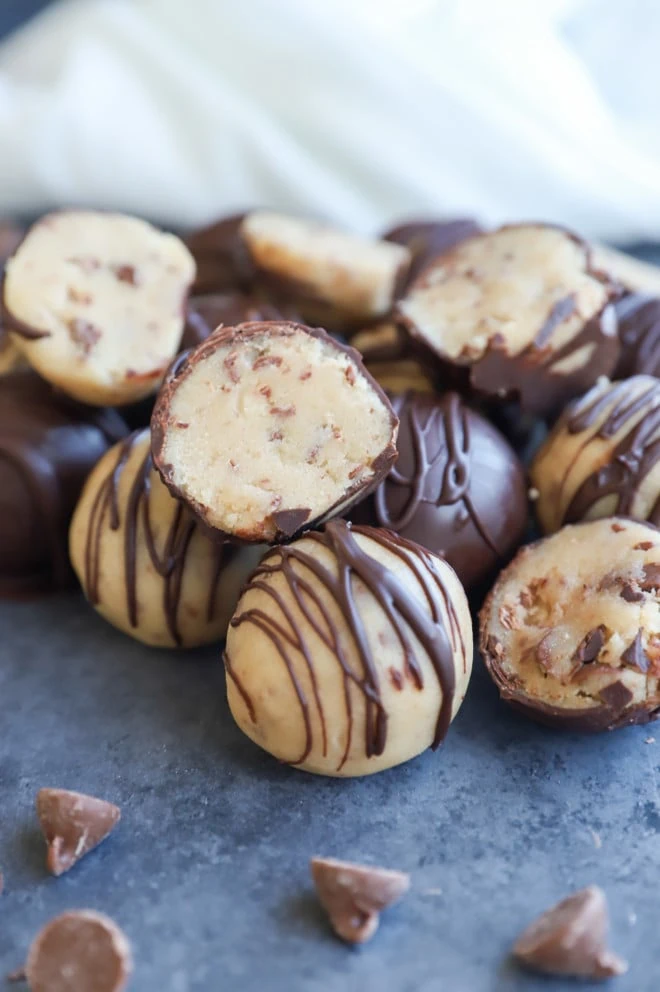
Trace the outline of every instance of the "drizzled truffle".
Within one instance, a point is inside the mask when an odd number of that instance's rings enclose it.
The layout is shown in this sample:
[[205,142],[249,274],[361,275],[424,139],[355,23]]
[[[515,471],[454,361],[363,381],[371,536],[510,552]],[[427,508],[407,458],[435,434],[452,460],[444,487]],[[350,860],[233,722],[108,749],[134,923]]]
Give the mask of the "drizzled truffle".
[[588,246],[574,235],[555,227],[528,224],[504,227],[494,232],[470,237],[429,265],[398,304],[397,313],[412,334],[428,344],[445,364],[461,369],[470,386],[484,395],[519,398],[523,411],[548,415],[614,368],[619,352],[615,310],[609,303],[619,290],[605,275],[592,267]]
[[118,214],[73,210],[46,215],[31,228],[6,266],[3,293],[3,320],[17,346],[37,372],[75,399],[97,405],[130,404],[154,392],[177,351],[183,330],[185,297],[195,272],[194,259],[175,235],[164,234],[142,220]]
[[620,518],[608,518],[566,527],[534,545],[523,548],[498,579],[480,614],[481,646],[485,663],[504,700],[541,722],[569,729],[595,731],[654,720],[660,713],[660,531],[648,524]]
[[629,293],[616,303],[619,337],[621,344],[621,355],[613,377],[620,380],[640,373],[660,377],[660,298],[640,293]]
[[89,602],[113,625],[146,644],[167,647],[191,647],[223,639],[242,584],[258,560],[262,549],[236,547],[211,538],[192,516],[166,489],[151,462],[149,431],[136,432],[110,450],[90,476],[74,514],[70,536],[71,560]]
[[241,597],[228,632],[225,660],[229,704],[237,724],[254,742],[283,761],[315,773],[339,776],[367,775],[403,762],[442,742],[466,692],[472,661],[471,619],[465,595],[453,570],[443,560],[383,529],[350,526],[339,519],[287,546],[271,549],[252,576]]
[[373,325],[358,332],[351,337],[351,346],[360,352],[366,368],[383,389],[394,395],[411,390],[418,392],[433,393],[435,388],[434,376],[436,364],[434,360],[428,361],[421,348],[416,348],[405,330],[389,321]]
[[536,503],[537,516],[545,532],[550,533],[563,524],[618,514],[660,524],[660,381],[648,376],[636,376],[625,381],[612,383],[605,380],[568,408],[538,453],[531,467],[531,481],[539,494]]
[[473,585],[486,577],[513,553],[522,540],[527,525],[527,498],[524,471],[513,450],[497,430],[453,393],[438,397],[409,393],[391,400],[400,423],[397,447],[399,457],[386,478],[369,498],[352,511],[352,519],[388,528],[446,558],[466,587]]
[[208,525],[239,540],[269,542],[286,539],[349,506],[362,494],[366,494],[386,474],[396,455],[395,443],[398,422],[384,393],[366,372],[356,352],[339,344],[323,331],[288,322],[262,322],[221,329],[173,367],[157,401],[152,420],[154,462],[167,486]]
[[481,229],[475,221],[467,218],[462,218],[448,221],[434,219],[420,220],[409,220],[389,229],[382,235],[383,239],[404,246],[410,251],[412,258],[407,278],[408,285],[421,273],[432,260],[448,251],[467,238],[481,232]]
[[20,595],[66,588],[74,583],[67,552],[67,537],[70,520],[87,475],[112,444],[128,432],[123,420],[115,411],[85,407],[58,394],[33,372],[14,372],[0,381],[0,595]]

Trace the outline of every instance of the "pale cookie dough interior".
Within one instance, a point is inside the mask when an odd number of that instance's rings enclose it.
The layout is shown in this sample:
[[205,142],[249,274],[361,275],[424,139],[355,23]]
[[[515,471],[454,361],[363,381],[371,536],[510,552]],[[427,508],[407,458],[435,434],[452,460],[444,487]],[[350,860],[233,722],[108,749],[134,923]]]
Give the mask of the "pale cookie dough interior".
[[302,511],[291,533],[325,515],[348,495],[370,484],[379,468],[374,461],[395,442],[396,422],[390,407],[353,357],[326,336],[313,336],[301,327],[288,333],[287,325],[264,325],[263,333],[231,337],[217,347],[209,338],[202,358],[193,357],[189,371],[175,385],[167,411],[163,445],[157,457],[158,464],[167,466],[167,480],[215,528],[248,539],[274,540],[280,526],[286,532],[287,523],[281,515],[289,511]]
[[[358,776],[371,774],[407,761],[433,744],[444,692],[432,661],[413,628],[406,623],[400,610],[403,595],[412,597],[427,619],[437,610],[437,628],[444,634],[455,681],[450,718],[455,717],[467,690],[472,664],[472,626],[466,596],[453,570],[442,560],[419,549],[396,552],[385,531],[374,531],[386,538],[379,540],[352,530],[359,551],[387,571],[402,592],[388,601],[394,604],[389,618],[372,587],[351,570],[349,582],[356,620],[353,630],[337,595],[345,580],[333,590],[332,583],[341,574],[334,551],[309,535],[269,554],[262,563],[271,570],[258,573],[245,589],[228,632],[226,656],[228,701],[235,720],[250,739],[279,759],[313,773],[337,776]],[[290,548],[302,554],[330,576],[330,586],[319,579],[314,568],[289,558],[286,573],[279,566]],[[421,685],[415,680],[394,624],[401,622],[421,675]],[[372,754],[378,701],[387,724],[381,752]],[[373,675],[369,679],[355,639],[355,628],[363,632]]]
[[[660,383],[655,377],[640,375],[614,384],[605,379],[568,409],[536,456],[530,470],[532,484],[540,493],[534,507],[545,533],[556,531],[567,518],[575,496],[588,479],[592,479],[595,497],[593,502],[585,499],[586,513],[578,515],[582,519],[593,519],[619,513],[642,520],[650,518],[660,499],[660,459],[651,455],[660,443]],[[621,495],[606,492],[598,496],[597,472],[609,468],[613,479],[620,480]],[[616,449],[623,445],[631,448],[629,455],[617,464]],[[603,489],[609,488],[606,477],[601,475]],[[581,429],[569,429],[572,424]],[[636,447],[640,454],[632,454]]]
[[410,253],[407,248],[388,242],[360,237],[306,219],[265,211],[257,211],[247,215],[242,225],[241,232],[255,264],[261,269],[291,283],[293,289],[332,305],[357,318],[371,319],[384,315],[391,307],[397,283],[410,264]]
[[141,220],[123,215],[80,210],[49,214],[33,227],[6,266],[4,301],[8,321],[14,324],[14,342],[39,373],[76,399],[93,404],[114,404],[132,402],[155,391],[179,345],[184,323],[185,296],[196,271],[192,257],[178,237],[163,233]]
[[517,355],[534,342],[550,347],[553,351],[573,339],[587,321],[602,310],[610,295],[609,285],[589,272],[586,247],[561,230],[540,225],[518,225],[469,238],[432,264],[398,305],[398,312],[444,357],[468,363],[482,358],[492,339],[500,335],[509,355]]
[[501,679],[533,700],[553,707],[584,711],[610,703],[615,709],[660,706],[660,532],[646,524],[610,518],[564,528],[550,537],[520,552],[499,580],[482,614],[482,644],[501,671]]

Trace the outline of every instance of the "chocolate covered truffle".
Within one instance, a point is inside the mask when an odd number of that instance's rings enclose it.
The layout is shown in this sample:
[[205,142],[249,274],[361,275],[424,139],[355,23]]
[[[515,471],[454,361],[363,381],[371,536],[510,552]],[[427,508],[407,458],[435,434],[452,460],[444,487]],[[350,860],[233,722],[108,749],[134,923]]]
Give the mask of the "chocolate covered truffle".
[[621,518],[608,518],[568,526],[533,545],[523,548],[499,577],[480,614],[482,652],[487,667],[504,700],[538,721],[566,729],[596,731],[654,720],[660,713],[660,531],[648,524]]
[[0,595],[19,595],[67,588],[74,582],[67,551],[67,534],[70,520],[87,475],[112,444],[127,433],[127,426],[116,411],[84,407],[58,394],[33,372],[16,372],[0,380]]
[[192,257],[178,237],[160,232],[142,220],[124,215],[78,210],[50,213],[34,225],[6,264],[3,294],[3,320],[14,341],[29,363],[46,379],[77,400],[96,405],[129,404],[155,392],[177,350],[183,332],[185,299],[196,269]]
[[[0,376],[4,375],[21,365],[23,360],[18,349],[3,324],[2,315],[0,310]],[[0,222],[0,271],[3,271],[6,259],[13,253],[23,236],[23,230],[10,222]]]
[[207,339],[211,333],[221,326],[234,326],[241,323],[256,321],[279,320],[285,316],[275,305],[252,296],[236,293],[218,293],[191,297],[188,302],[185,328],[180,349],[185,350],[195,347]]
[[361,330],[351,337],[351,346],[360,352],[366,368],[383,389],[392,394],[397,394],[412,390],[419,392],[434,392],[435,361],[429,361],[413,343],[406,331],[401,327],[390,321],[386,321]]
[[370,497],[352,511],[352,519],[388,528],[444,557],[455,570],[460,580],[468,587],[484,579],[509,557],[522,541],[527,523],[527,496],[524,472],[516,455],[504,438],[490,423],[464,403],[455,392],[439,397],[408,393],[392,399],[393,408],[401,423],[397,441],[398,459],[385,479]]
[[660,377],[660,298],[640,293],[629,293],[620,299],[616,304],[619,337],[621,345],[621,355],[613,376],[617,379],[623,379],[634,375],[645,374]]
[[382,235],[383,239],[402,245],[410,251],[412,258],[406,282],[410,284],[426,267],[433,259],[443,254],[467,238],[481,232],[479,225],[473,219],[461,218],[449,221],[436,219],[418,220],[409,220],[389,229]]
[[471,388],[487,396],[517,398],[524,411],[547,416],[615,367],[619,352],[615,309],[610,303],[619,290],[607,276],[592,267],[588,245],[567,231],[546,225],[521,224],[470,237],[430,264],[397,305],[397,313],[412,334],[428,345],[446,365],[461,369]]
[[536,513],[544,531],[550,533],[565,523],[614,515],[628,516],[660,524],[660,381],[649,376],[637,376],[614,384],[604,379],[581,399],[569,406],[534,459],[530,472],[532,484],[538,491]]
[[209,225],[192,232],[183,240],[196,262],[196,273],[192,288],[192,295],[224,293],[248,290],[254,280],[255,272],[248,252],[240,232],[245,213],[238,213],[218,220]]
[[364,776],[401,763],[442,742],[465,695],[472,664],[472,629],[467,600],[455,573],[442,559],[386,530],[351,526],[340,519],[290,545],[274,548],[267,554],[246,585],[228,631],[225,661],[229,704],[238,726],[257,744],[281,760],[313,773],[337,776]]
[[73,517],[70,536],[70,558],[89,602],[113,625],[146,644],[164,647],[192,647],[223,639],[243,582],[263,553],[261,548],[239,548],[209,536],[185,507],[171,496],[152,466],[149,430],[133,434],[110,450],[89,477]]
[[257,322],[221,329],[173,367],[158,397],[152,420],[154,462],[168,488],[187,503],[202,521],[227,535],[245,541],[269,542],[292,538],[297,532],[347,508],[384,478],[396,455],[395,443],[398,422],[384,393],[366,372],[357,352],[336,342],[323,331],[288,322]]
[[394,243],[361,237],[311,220],[265,211],[256,211],[246,216],[241,227],[242,235],[261,278],[268,280],[285,298],[298,303],[302,316],[307,320],[324,322],[334,330],[343,320],[359,324],[382,317],[390,311],[398,287],[406,276],[411,257],[408,248]]

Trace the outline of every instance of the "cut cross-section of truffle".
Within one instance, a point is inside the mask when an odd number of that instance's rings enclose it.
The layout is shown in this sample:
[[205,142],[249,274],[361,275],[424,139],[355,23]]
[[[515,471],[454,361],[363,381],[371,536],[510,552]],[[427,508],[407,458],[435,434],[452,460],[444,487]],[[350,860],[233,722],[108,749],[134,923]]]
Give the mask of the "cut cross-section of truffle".
[[621,344],[620,360],[612,376],[616,379],[624,379],[640,373],[660,377],[660,297],[639,293],[629,293],[616,303],[619,337]]
[[407,279],[408,285],[420,274],[433,259],[443,254],[467,238],[481,232],[479,225],[467,217],[452,220],[426,219],[407,220],[389,229],[381,235],[383,239],[405,246],[411,252],[412,260]]
[[607,518],[565,527],[553,535],[521,550],[511,564],[501,573],[480,614],[481,646],[485,663],[504,700],[538,721],[569,729],[596,731],[655,720],[660,714],[660,531],[647,524],[620,518]]
[[433,356],[426,356],[423,347],[414,345],[410,336],[403,328],[390,321],[384,321],[361,330],[351,337],[350,344],[361,353],[366,368],[378,383],[391,395],[401,394],[409,390],[420,392],[431,393],[435,391],[435,376],[437,363]]
[[617,976],[627,972],[627,963],[608,949],[609,916],[605,894],[596,886],[590,886],[569,896],[545,912],[528,926],[513,946],[513,956],[528,968],[546,974],[600,980]]
[[45,788],[38,791],[36,805],[38,818],[48,846],[47,867],[52,874],[58,876],[67,871],[105,839],[119,822],[120,810],[116,805],[92,796],[61,789]]
[[310,220],[266,211],[256,211],[247,215],[241,227],[241,232],[252,258],[262,277],[269,277],[287,298],[298,300],[305,319],[320,319],[314,304],[324,305],[351,321],[366,321],[384,316],[390,311],[398,287],[405,277],[411,258],[408,248],[390,242],[360,237]]
[[470,237],[429,265],[398,304],[397,313],[411,332],[429,346],[447,365],[462,368],[473,389],[490,396],[518,398],[524,410],[545,415],[560,407],[563,402],[591,385],[599,375],[611,373],[619,354],[615,309],[609,303],[619,290],[607,276],[592,267],[588,245],[570,233],[552,226],[527,224],[504,227],[494,232]]
[[455,570],[464,585],[471,586],[486,578],[514,552],[523,539],[527,523],[527,495],[524,471],[516,455],[504,438],[490,423],[464,403],[458,395],[450,392],[441,397],[407,393],[392,400],[394,410],[400,420],[397,448],[399,457],[386,478],[370,496],[350,512],[351,519],[388,528],[444,557]]
[[335,513],[339,513],[380,481],[396,457],[395,445],[398,422],[383,391],[365,370],[356,351],[339,344],[324,332],[288,322],[262,322],[221,329],[173,367],[159,395],[152,419],[154,462],[169,490],[184,500],[205,523],[230,536],[247,541],[274,541],[287,539]]
[[254,742],[283,761],[314,773],[343,776],[367,775],[401,763],[442,742],[465,695],[472,665],[472,630],[467,598],[453,570],[445,561],[384,529],[351,526],[339,519],[328,524],[323,532],[312,532],[290,545],[271,549],[248,581],[228,630],[225,660],[229,706],[238,725]]
[[124,989],[133,969],[131,949],[125,934],[108,916],[89,910],[64,912],[52,920],[38,933],[30,948],[25,968],[25,976],[32,992],[120,992]]
[[613,515],[628,516],[660,525],[660,382],[653,377],[641,375],[619,382],[602,381],[583,397],[568,407],[535,457],[530,470],[532,485],[539,491],[535,506],[539,522],[548,534],[564,524]]
[[364,943],[372,937],[378,928],[380,913],[401,899],[410,887],[410,877],[406,873],[374,866],[356,864],[333,859],[316,857],[311,860],[310,869],[320,902],[326,911],[334,931],[342,939],[350,943]]
[[73,210],[54,213],[41,218],[29,231],[6,265],[3,294],[3,321],[23,355],[42,376],[77,400],[98,405],[130,404],[155,391],[178,348],[183,329],[185,298],[196,269],[192,257],[179,238],[159,231],[143,220],[118,214]]
[[180,502],[172,497],[152,465],[149,430],[131,435],[108,452],[89,477],[73,517],[70,534],[71,561],[89,601],[110,623],[146,644],[167,647],[192,647],[223,639],[243,582],[257,563],[263,549],[257,546],[239,547],[212,536]]

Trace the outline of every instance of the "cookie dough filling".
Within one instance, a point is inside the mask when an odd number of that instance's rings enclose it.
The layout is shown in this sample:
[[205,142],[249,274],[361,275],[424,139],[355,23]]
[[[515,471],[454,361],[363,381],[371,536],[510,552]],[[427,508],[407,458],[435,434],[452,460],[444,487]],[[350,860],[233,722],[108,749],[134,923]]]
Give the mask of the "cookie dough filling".
[[152,421],[154,460],[166,484],[211,527],[246,541],[274,541],[286,538],[349,505],[383,478],[396,456],[395,444],[398,422],[385,395],[365,371],[356,352],[337,343],[324,332],[285,322],[248,323],[218,331],[174,367],[158,398]]
[[383,316],[390,310],[397,289],[409,267],[411,256],[409,249],[394,243],[365,238],[304,219],[266,211],[256,211],[247,215],[241,227],[241,233],[255,264],[260,271],[277,278],[282,289],[286,287],[304,298],[326,304],[355,319],[369,320]]
[[660,524],[660,383],[655,377],[640,375],[621,382],[603,381],[568,408],[536,456],[530,473],[533,486],[537,489],[536,512],[543,529],[550,534],[563,524],[613,515],[627,516]]
[[481,613],[481,646],[487,666],[504,699],[540,721],[579,730],[595,731],[648,721],[660,715],[660,532],[652,526],[626,519],[611,518],[565,527],[552,536],[522,550],[497,581]]
[[[617,290],[609,278],[591,267],[588,245],[568,232],[554,227],[532,224],[510,226],[469,238],[428,266],[398,305],[398,314],[411,331],[428,344],[445,362],[472,368],[471,384],[487,393],[503,395],[518,391],[529,406],[543,413],[545,406],[556,401],[561,386],[575,388],[572,378],[591,384],[599,374],[611,372],[618,354],[615,313],[606,306]],[[539,381],[548,395],[538,395]],[[560,383],[547,381],[550,376],[559,377]],[[520,381],[524,371],[529,382]]]
[[155,391],[178,348],[183,329],[185,297],[196,272],[193,258],[178,237],[162,233],[140,219],[117,214],[77,210],[49,214],[34,225],[7,264],[3,296],[4,320],[18,348],[40,374],[74,398],[93,404],[123,404],[135,401]]

